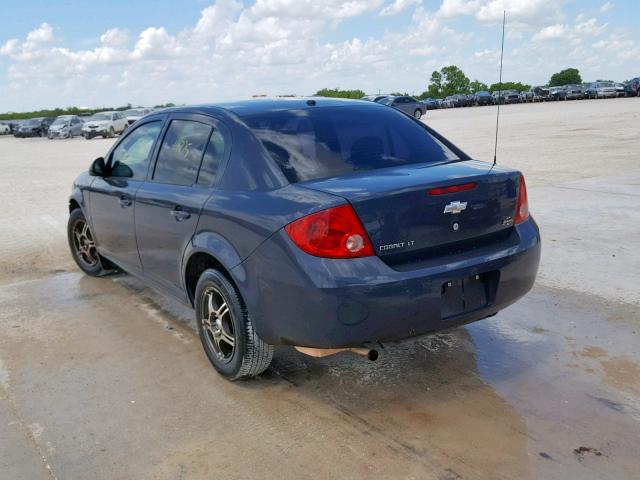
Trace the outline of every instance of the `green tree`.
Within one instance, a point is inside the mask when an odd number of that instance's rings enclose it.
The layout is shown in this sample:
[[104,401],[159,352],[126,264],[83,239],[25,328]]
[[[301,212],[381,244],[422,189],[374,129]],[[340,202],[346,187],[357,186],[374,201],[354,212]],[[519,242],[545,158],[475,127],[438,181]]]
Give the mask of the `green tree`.
[[470,79],[456,66],[449,66],[443,67],[440,72],[443,78],[442,87],[442,94],[444,97],[455,94],[465,94],[470,92]]
[[438,71],[432,72],[429,83],[428,89],[417,97],[421,99],[428,98],[441,98],[458,93],[470,93],[470,79],[456,66],[447,66]]
[[490,86],[490,91],[507,90],[516,90],[520,92],[525,91],[530,89],[531,87],[530,85],[519,82],[502,82],[502,84],[498,83],[495,83]]
[[470,82],[470,93],[475,93],[479,91],[488,91],[489,87],[484,83],[476,79],[476,80]]
[[331,97],[336,98],[340,98],[359,99],[365,96],[365,92],[359,89],[353,90],[342,90],[338,88],[332,89],[325,88],[316,92],[315,96]]
[[553,74],[550,79],[549,86],[558,86],[570,84],[582,84],[582,79],[578,69],[574,68],[568,68]]

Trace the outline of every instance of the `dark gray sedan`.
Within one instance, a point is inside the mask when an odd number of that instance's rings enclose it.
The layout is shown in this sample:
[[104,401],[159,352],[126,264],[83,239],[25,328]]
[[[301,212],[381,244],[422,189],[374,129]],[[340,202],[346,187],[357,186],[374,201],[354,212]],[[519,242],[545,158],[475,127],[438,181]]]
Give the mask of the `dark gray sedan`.
[[417,119],[420,119],[427,111],[426,105],[412,97],[406,96],[389,96],[377,102],[379,103],[390,106],[412,116]]

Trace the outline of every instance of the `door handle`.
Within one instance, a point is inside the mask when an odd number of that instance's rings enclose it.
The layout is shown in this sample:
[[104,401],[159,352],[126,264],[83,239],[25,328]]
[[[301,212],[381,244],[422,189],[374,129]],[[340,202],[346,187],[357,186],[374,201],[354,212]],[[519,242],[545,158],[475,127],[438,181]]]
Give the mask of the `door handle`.
[[123,196],[120,196],[119,202],[122,208],[130,207],[132,205],[132,201],[130,197],[126,195],[121,195]]
[[180,222],[182,221],[190,218],[191,214],[180,207],[176,206],[174,209],[169,212],[175,219],[176,221]]

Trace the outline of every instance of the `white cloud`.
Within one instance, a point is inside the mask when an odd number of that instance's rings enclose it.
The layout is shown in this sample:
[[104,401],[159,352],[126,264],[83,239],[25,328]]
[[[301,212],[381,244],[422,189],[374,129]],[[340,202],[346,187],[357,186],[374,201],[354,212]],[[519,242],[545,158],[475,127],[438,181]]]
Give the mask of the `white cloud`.
[[[430,72],[447,65],[459,65],[469,77],[492,83],[496,80],[496,63],[499,58],[499,23],[503,9],[507,8],[507,49],[505,53],[505,78],[543,84],[550,74],[569,65],[583,67],[595,78],[606,68],[621,70],[633,62],[637,51],[629,44],[634,34],[615,33],[591,15],[567,22],[562,9],[563,0],[444,0],[433,12],[417,0],[325,0],[260,0],[246,8],[240,0],[219,0],[202,10],[199,17],[181,31],[171,31],[161,25],[149,26],[137,32],[128,32],[117,26],[104,31],[92,49],[69,45],[57,37],[58,28],[44,23],[19,38],[9,39],[0,44],[0,53],[6,65],[6,75],[0,69],[0,104],[7,109],[69,105],[92,105],[155,104],[169,101],[190,103],[244,98],[256,93],[281,94],[310,94],[323,87],[360,88],[370,92],[399,90],[418,93],[426,89]],[[361,37],[343,29],[337,37],[332,35],[348,18],[364,21],[372,15],[390,15],[414,6],[411,19],[404,25]],[[463,16],[483,26],[470,31],[459,31],[456,19]],[[557,43],[568,41],[561,49]]]
[[610,2],[607,2],[603,4],[599,7],[600,12],[604,13],[609,11],[613,9],[614,5],[614,4]]
[[127,46],[129,38],[127,32],[123,30],[117,28],[113,28],[106,31],[100,38],[102,44],[108,47],[119,48],[123,48]]
[[53,32],[53,28],[46,22],[41,24],[38,28],[28,33],[27,38],[27,43],[37,44],[40,43],[44,43],[52,41],[54,37]]
[[407,8],[414,5],[418,5],[422,3],[422,0],[393,0],[393,2],[389,4],[381,10],[379,14],[382,16],[386,16],[395,15],[401,12]]
[[533,41],[566,40],[570,40],[579,41],[586,37],[591,37],[601,35],[607,28],[607,23],[598,25],[596,17],[591,19],[579,22],[572,26],[564,24],[555,24],[543,28],[533,36]]

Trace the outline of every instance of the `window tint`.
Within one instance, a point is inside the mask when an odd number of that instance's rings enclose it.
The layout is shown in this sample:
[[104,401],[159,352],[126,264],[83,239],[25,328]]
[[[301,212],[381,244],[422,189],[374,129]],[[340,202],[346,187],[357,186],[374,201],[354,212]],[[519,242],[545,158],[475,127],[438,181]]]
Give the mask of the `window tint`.
[[161,130],[161,122],[157,121],[141,125],[126,136],[113,152],[111,158],[111,165],[113,166],[114,176],[122,175],[123,170],[118,170],[119,165],[123,165],[129,167],[133,174],[132,178],[137,179],[144,179],[146,175],[148,163],[152,148],[155,141]]
[[198,122],[179,120],[172,120],[162,143],[154,173],[153,179],[158,182],[179,185],[191,185],[195,183],[205,147],[212,127]]
[[426,164],[459,159],[454,153],[419,124],[396,110],[387,108],[347,107],[319,107],[314,109],[276,111],[248,116],[243,119],[258,138],[290,182],[295,182],[347,174],[352,172],[422,163]]
[[214,130],[211,135],[209,142],[206,149],[200,170],[197,181],[198,185],[209,186],[213,184],[223,159],[225,148],[224,138],[220,132],[216,130]]

